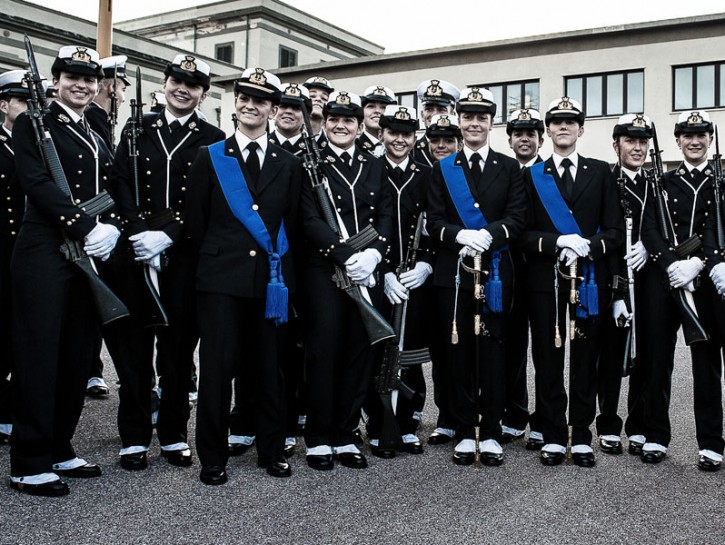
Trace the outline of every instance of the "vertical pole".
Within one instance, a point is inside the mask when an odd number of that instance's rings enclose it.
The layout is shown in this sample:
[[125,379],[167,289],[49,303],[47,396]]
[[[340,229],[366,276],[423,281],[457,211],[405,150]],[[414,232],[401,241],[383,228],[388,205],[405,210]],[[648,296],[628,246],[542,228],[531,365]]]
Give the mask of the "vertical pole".
[[111,56],[112,42],[112,0],[99,0],[99,9],[97,31],[97,41],[96,48],[101,58],[103,58]]

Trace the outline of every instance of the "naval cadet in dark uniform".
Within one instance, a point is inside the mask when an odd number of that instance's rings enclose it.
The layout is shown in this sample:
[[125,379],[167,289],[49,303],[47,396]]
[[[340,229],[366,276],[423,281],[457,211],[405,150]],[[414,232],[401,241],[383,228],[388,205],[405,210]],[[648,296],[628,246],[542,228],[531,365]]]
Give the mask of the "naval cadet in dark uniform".
[[[527,273],[525,257],[521,249],[515,246],[511,249],[515,275],[513,308],[509,317],[506,342],[506,398],[504,415],[502,421],[502,430],[501,443],[507,443],[523,437],[527,423],[531,426],[526,448],[530,450],[538,450],[544,444],[534,411],[529,415],[529,399],[527,379],[528,350],[529,342],[529,325],[526,295],[526,283]],[[506,128],[509,145],[522,169],[537,163],[543,161],[538,152],[543,143],[544,123],[538,111],[534,109],[520,109],[510,113]]]
[[24,166],[17,171],[19,183],[27,196],[27,208],[15,245],[11,266],[13,289],[13,361],[12,376],[14,424],[11,441],[11,487],[29,494],[55,496],[66,494],[70,490],[61,477],[98,477],[102,469],[77,456],[71,442],[82,410],[99,319],[86,277],[59,250],[65,237],[83,243],[85,252],[93,259],[106,260],[114,249],[120,233],[118,218],[111,209],[99,217],[88,215],[80,205],[106,188],[110,167],[109,152],[99,137],[89,127],[82,114],[96,93],[98,80],[102,78],[98,53],[86,47],[67,46],[61,48],[52,66],[53,82],[58,94],[44,118],[45,126],[54,140],[60,162],[68,176],[71,196],[66,195],[50,176],[37,143],[30,117],[24,114],[18,117],[13,128],[13,146],[17,163]]
[[[438,247],[433,283],[438,289],[438,314],[453,323],[453,329],[442,333],[450,336],[446,346],[445,364],[448,372],[448,390],[457,443],[453,457],[454,464],[468,465],[474,462],[476,452],[480,449],[482,463],[499,466],[503,461],[503,451],[499,443],[504,405],[505,378],[506,324],[511,305],[514,277],[509,247],[521,234],[526,222],[526,193],[517,161],[489,148],[489,135],[497,108],[492,93],[484,88],[473,87],[462,90],[456,106],[464,145],[462,151],[436,163],[428,199],[428,231]],[[485,297],[479,309],[476,302],[473,275],[461,271],[460,256],[469,267],[477,253],[482,259],[488,280],[483,279]]]
[[[435,321],[434,295],[428,280],[433,270],[434,253],[424,229],[420,229],[418,248],[413,248],[419,219],[427,209],[427,195],[432,170],[411,160],[418,120],[416,112],[405,106],[393,104],[387,106],[380,119],[380,138],[385,148],[386,179],[394,198],[394,234],[391,240],[391,251],[380,266],[384,274],[384,290],[388,303],[381,306],[383,317],[391,317],[394,306],[405,304],[402,350],[410,350],[428,347]],[[402,380],[414,393],[411,399],[399,394],[395,412],[400,430],[403,451],[413,454],[423,454],[423,448],[416,433],[425,403],[426,387],[421,364],[403,370]],[[364,410],[368,415],[367,430],[373,455],[384,458],[395,457],[395,451],[380,445],[382,405],[376,388],[372,386]],[[400,343],[398,339],[390,341]]]
[[[459,97],[460,91],[457,87],[443,80],[432,79],[421,82],[417,89],[420,116],[426,129],[430,124],[431,118],[435,115],[453,113],[455,104]],[[415,143],[414,160],[418,163],[432,168],[434,161],[430,151],[428,138],[426,134]]]
[[[100,80],[98,93],[93,101],[88,106],[84,114],[92,130],[99,134],[109,150],[115,151],[115,142],[114,125],[117,120],[118,108],[124,103],[126,87],[131,85],[126,75],[126,65],[127,57],[122,55],[100,59],[104,79]],[[88,382],[86,394],[92,397],[105,397],[111,392],[103,377],[103,363],[100,356],[102,345],[102,338],[100,334],[97,339],[97,353],[94,360]],[[111,98],[115,95],[115,101]]]
[[332,83],[327,79],[321,76],[312,76],[303,83],[303,86],[308,89],[312,106],[310,113],[310,119],[314,137],[320,148],[324,148],[327,141],[323,127],[324,123],[324,119],[323,110],[329,99],[330,94],[335,90]]
[[[605,162],[580,156],[576,150],[578,138],[583,134],[585,115],[578,101],[565,97],[551,102],[544,120],[554,149],[552,158],[523,170],[530,200],[527,227],[520,241],[528,264],[527,296],[532,339],[532,353],[535,370],[536,410],[545,442],[539,457],[543,465],[557,465],[564,462],[568,440],[567,417],[571,428],[572,460],[578,466],[589,467],[595,465],[590,428],[596,414],[596,366],[600,349],[602,320],[612,318],[602,314],[609,306],[611,272],[606,265],[605,256],[617,250],[624,240],[623,220],[612,171]],[[575,289],[579,294],[576,305],[570,305],[571,281],[561,277],[557,269],[564,266],[569,273],[575,263],[577,278]],[[571,376],[568,399],[564,377],[564,336],[570,339]],[[570,322],[565,321],[568,307]]]
[[235,102],[238,130],[226,141],[202,149],[189,172],[191,184],[186,211],[187,224],[192,243],[199,252],[196,286],[201,337],[200,352],[200,378],[197,417],[197,449],[202,467],[199,479],[207,485],[226,483],[227,442],[232,378],[236,375],[236,387],[254,396],[254,425],[259,465],[274,477],[290,477],[291,469],[283,454],[285,441],[283,360],[287,355],[286,338],[289,313],[289,295],[295,291],[295,274],[292,256],[293,237],[298,236],[297,218],[303,171],[301,161],[268,140],[266,128],[280,100],[281,84],[276,76],[260,68],[248,68],[235,83]]
[[[642,391],[648,368],[652,363],[648,357],[650,346],[659,341],[645,334],[650,332],[647,323],[651,309],[658,303],[644,299],[645,284],[659,280],[651,276],[652,267],[647,264],[648,254],[641,239],[643,212],[652,194],[643,165],[648,158],[649,141],[652,137],[652,123],[648,117],[640,114],[627,114],[620,117],[613,130],[613,147],[618,160],[614,169],[620,201],[626,222],[631,218],[630,251],[626,243],[609,258],[613,260],[612,270],[617,271],[618,280],[613,299],[612,318],[604,321],[602,336],[608,341],[603,343],[598,368],[598,399],[599,413],[596,419],[596,426],[601,452],[615,455],[623,453],[621,437],[623,422],[618,413],[622,377],[625,372],[629,375],[628,414],[625,427],[629,442],[628,449],[631,454],[639,455],[644,444],[643,400]],[[629,275],[634,283],[634,308],[629,298]],[[634,335],[635,358],[631,359],[631,339],[630,334]]]
[[705,234],[713,200],[713,171],[706,158],[713,139],[714,127],[706,111],[686,111],[680,115],[674,129],[676,141],[683,155],[683,161],[676,169],[666,172],[663,177],[663,190],[667,196],[666,203],[669,241],[665,240],[657,219],[658,215],[652,198],[645,211],[642,239],[660,280],[647,283],[645,288],[652,291],[650,301],[658,301],[656,309],[650,313],[648,325],[658,341],[650,346],[652,363],[649,369],[644,397],[644,443],[641,458],[644,463],[659,463],[665,458],[671,437],[669,410],[674,354],[681,319],[672,294],[685,295],[691,310],[695,309],[700,325],[711,338],[690,344],[697,442],[699,447],[698,468],[704,471],[716,471],[721,466],[724,443],[723,437],[721,333],[717,328],[715,318],[716,291],[708,274],[702,274],[707,258],[700,242]]
[[[346,468],[367,468],[367,460],[354,443],[354,432],[372,373],[373,353],[357,305],[331,280],[336,266],[341,268],[351,281],[368,289],[373,303],[382,298],[381,279],[377,278],[378,266],[387,254],[393,230],[393,215],[391,195],[385,178],[384,163],[355,147],[355,139],[361,133],[363,114],[360,98],[352,93],[337,91],[331,95],[325,109],[325,131],[329,140],[322,152],[321,170],[328,183],[342,233],[337,235],[322,217],[309,183],[303,185],[301,210],[306,240],[303,277],[306,318],[305,322],[306,396],[307,419],[305,433],[308,466],[318,470],[333,469],[333,453]],[[373,226],[379,235],[365,249],[357,250],[345,240],[369,225]]]
[[304,123],[302,105],[303,101],[309,113],[313,107],[308,89],[302,85],[295,83],[283,83],[280,102],[274,117],[274,130],[269,133],[269,139],[271,143],[278,145],[288,152],[299,157],[304,154],[306,149],[302,137],[302,130]]
[[431,117],[430,123],[425,130],[425,135],[428,141],[430,155],[434,161],[441,160],[461,150],[462,146],[462,137],[460,131],[458,115],[453,114],[436,114]]
[[5,118],[0,130],[0,309],[0,385],[0,444],[8,443],[12,429],[10,377],[12,357],[11,341],[12,337],[12,294],[10,278],[10,266],[12,253],[25,209],[25,198],[16,176],[15,157],[12,146],[12,132],[16,117],[27,109],[27,100],[30,96],[28,87],[24,80],[26,70],[14,70],[0,74],[0,110]]
[[[153,378],[154,339],[156,342],[161,398],[156,429],[162,455],[173,465],[185,467],[192,464],[192,454],[187,441],[187,424],[190,414],[188,395],[194,352],[198,341],[194,283],[196,257],[189,242],[182,216],[189,182],[188,171],[200,147],[222,140],[223,131],[198,118],[196,110],[210,86],[209,65],[191,55],[178,55],[166,67],[164,89],[167,106],[162,112],[144,115],[143,130],[137,141],[139,153],[138,188],[131,175],[127,139],[122,138],[115,157],[113,182],[124,227],[125,252],[115,260],[115,285],[125,290],[131,315],[130,319],[113,324],[104,332],[107,346],[116,366],[121,384],[118,422],[122,445],[119,461],[125,470],[138,470],[147,467],[147,453],[152,436],[150,389]],[[141,270],[145,265],[156,283],[162,305],[168,317],[168,326],[153,327],[148,321],[148,308],[144,306],[143,290],[147,290]]]
[[394,93],[390,88],[379,85],[375,85],[367,88],[360,97],[363,108],[364,117],[363,122],[363,131],[357,140],[357,146],[376,157],[381,157],[384,153],[385,149],[382,141],[380,137],[381,126],[380,125],[380,119],[388,105],[396,104],[397,100]]

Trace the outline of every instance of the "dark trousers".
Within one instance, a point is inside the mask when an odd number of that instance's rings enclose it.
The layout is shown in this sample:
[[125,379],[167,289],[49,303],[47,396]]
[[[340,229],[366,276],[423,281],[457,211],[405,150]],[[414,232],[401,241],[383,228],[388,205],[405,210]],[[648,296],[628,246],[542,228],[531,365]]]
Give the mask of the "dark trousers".
[[[254,425],[259,459],[265,461],[282,454],[284,446],[284,383],[280,367],[287,330],[285,325],[275,326],[273,321],[264,319],[265,300],[240,298],[228,295],[200,292],[197,297],[201,338],[199,376],[199,394],[197,408],[197,450],[202,466],[225,466],[228,459],[227,442],[233,378],[238,377],[236,386],[255,393]],[[258,346],[250,358],[249,346]],[[241,376],[250,383],[239,383]]]
[[[692,365],[695,423],[699,449],[709,449],[719,453],[723,452],[722,376],[721,337],[716,324],[716,310],[715,303],[718,297],[709,278],[704,277],[701,286],[693,294],[701,324],[710,335],[710,340],[694,343],[690,346]],[[657,307],[652,309],[648,322],[649,337],[659,340],[651,345],[651,363],[644,397],[644,414],[646,441],[668,446],[671,439],[669,412],[671,392],[671,381],[674,364],[674,354],[678,330],[681,324],[677,309],[667,286],[661,281],[647,282],[645,289],[650,291],[650,300],[659,302]]]
[[[305,357],[307,421],[305,431],[305,440],[308,448],[323,445],[340,446],[354,443],[353,430],[358,426],[360,410],[367,395],[372,372],[373,356],[365,329],[357,307],[349,297],[335,286],[331,279],[332,267],[317,266],[308,268],[305,272],[305,308],[309,311],[305,324]],[[379,288],[370,291],[374,301],[379,300]]]
[[10,377],[12,365],[12,349],[11,345],[12,333],[12,295],[10,271],[10,264],[15,238],[4,234],[0,234],[0,424],[8,424],[12,423]]
[[[572,427],[572,444],[590,444],[593,437],[589,428],[594,420],[596,411],[596,366],[600,349],[602,320],[607,316],[602,316],[576,321],[578,332],[574,341],[569,341],[569,317],[567,312],[569,289],[562,288],[559,292],[558,304],[559,312],[559,327],[563,345],[557,349],[554,341],[555,335],[556,309],[554,292],[529,292],[528,297],[532,336],[532,354],[536,375],[535,379],[537,412],[545,443],[550,444],[566,445],[568,440],[567,417],[567,405],[569,409],[568,422]],[[564,345],[570,342],[570,375],[568,396],[564,381],[565,352]],[[599,296],[600,302],[609,300],[609,295],[600,289]],[[606,308],[605,304],[600,304],[600,308]]]
[[19,237],[11,268],[14,295],[13,302],[13,351],[12,388],[14,427],[11,442],[11,475],[16,476],[33,475],[52,471],[52,465],[77,457],[71,442],[82,411],[89,369],[93,354],[93,338],[98,326],[98,320],[86,279],[75,266],[67,262],[58,251],[58,245],[36,245],[22,244]]

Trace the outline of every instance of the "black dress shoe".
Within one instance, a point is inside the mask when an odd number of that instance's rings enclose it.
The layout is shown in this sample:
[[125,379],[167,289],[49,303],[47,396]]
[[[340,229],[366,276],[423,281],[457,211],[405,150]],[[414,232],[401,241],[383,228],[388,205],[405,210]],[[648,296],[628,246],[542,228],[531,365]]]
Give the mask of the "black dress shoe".
[[363,469],[368,467],[367,461],[365,457],[362,453],[348,452],[344,452],[336,455],[341,464],[345,467],[355,469]]
[[644,463],[655,464],[662,462],[666,456],[666,452],[660,451],[659,450],[651,451],[653,450],[647,451],[642,450],[641,459]]
[[200,479],[204,484],[213,486],[225,484],[228,480],[225,468],[221,466],[206,466],[208,467],[203,467],[200,473]]
[[403,443],[403,451],[415,455],[422,454],[424,451],[423,447],[419,440],[414,442]]
[[499,466],[503,464],[504,458],[503,453],[483,452],[480,455],[481,462],[487,466]]
[[360,446],[364,444],[364,440],[363,439],[362,434],[359,428],[358,428],[353,431],[354,438],[353,436],[353,442],[356,446]]
[[10,437],[10,435],[2,432],[0,432],[0,444],[5,444],[9,443]]
[[51,482],[40,484],[30,484],[12,481],[10,483],[11,488],[30,495],[52,497],[62,496],[68,494],[70,490],[66,483],[59,479]]
[[637,456],[641,456],[642,455],[644,443],[639,442],[635,441],[629,441],[628,450],[629,454]]
[[548,466],[554,466],[559,465],[563,462],[565,458],[565,454],[560,452],[540,451],[540,460],[543,465]]
[[575,465],[582,467],[593,467],[596,463],[594,454],[591,452],[577,453],[572,453],[572,460]]
[[169,451],[163,450],[161,451],[161,455],[166,458],[168,462],[172,465],[182,467],[187,467],[191,466],[193,462],[191,450],[189,449],[182,449],[180,450],[173,450]]
[[449,443],[452,439],[452,437],[446,434],[440,433],[435,431],[432,432],[427,441],[428,444],[433,446],[437,445],[441,445]]
[[284,457],[289,458],[293,456],[295,452],[295,446],[297,445],[285,445],[285,446],[283,451]]
[[713,460],[705,456],[701,455],[698,460],[698,464],[697,465],[699,470],[707,472],[712,472],[720,470],[721,463],[715,460]]
[[452,457],[453,461],[456,465],[460,465],[465,466],[470,465],[474,462],[475,458],[475,452],[463,452],[455,451]]
[[323,455],[306,455],[306,461],[309,467],[313,469],[322,471],[331,470],[334,468],[333,458],[332,454],[327,454]]
[[604,453],[612,455],[619,455],[623,453],[622,443],[619,440],[615,441],[611,441],[606,439],[600,438],[599,441],[600,448]]
[[147,457],[147,453],[144,451],[135,453],[120,455],[120,464],[123,469],[131,471],[134,471],[146,469],[148,465]]
[[62,477],[79,478],[93,478],[101,476],[102,472],[100,467],[95,464],[87,463],[84,465],[70,469],[54,469],[53,472]]
[[275,477],[284,478],[290,477],[292,473],[290,465],[283,456],[279,456],[271,459],[272,460],[258,460],[258,466],[266,469],[268,475]]
[[544,439],[538,439],[529,437],[526,444],[525,449],[532,451],[536,451],[540,450],[545,444]]
[[101,398],[109,395],[110,391],[108,387],[100,385],[95,385],[90,387],[86,391],[86,395],[89,397]]
[[371,454],[379,458],[386,459],[390,459],[396,457],[396,451],[392,449],[388,449],[378,446],[372,445],[371,443],[370,448]]
[[241,443],[232,443],[228,445],[229,456],[239,456],[247,452],[247,450],[253,445],[249,445]]
[[522,438],[524,435],[523,431],[519,434],[513,434],[506,432],[502,432],[502,433],[498,441],[501,444],[506,444],[510,443],[515,440]]

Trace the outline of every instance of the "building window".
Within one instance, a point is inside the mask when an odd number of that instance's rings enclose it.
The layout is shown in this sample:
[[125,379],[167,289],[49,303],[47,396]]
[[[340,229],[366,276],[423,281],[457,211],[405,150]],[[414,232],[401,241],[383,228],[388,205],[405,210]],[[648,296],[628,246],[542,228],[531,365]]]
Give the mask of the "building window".
[[539,110],[539,83],[537,79],[530,81],[524,81],[492,84],[490,85],[480,85],[477,87],[484,87],[490,90],[494,96],[494,100],[497,105],[497,111],[494,120],[494,124],[503,124],[507,123],[510,113],[518,109],[527,108]]
[[674,85],[673,110],[681,110],[700,109],[721,107],[725,106],[725,62],[719,62],[706,64],[674,67],[673,72]]
[[639,70],[582,76],[567,77],[565,81],[565,92],[567,96],[580,102],[587,117],[619,116],[628,113],[642,113],[644,109],[644,70]]
[[215,57],[217,60],[231,64],[233,64],[233,43],[215,44]]
[[417,92],[410,92],[408,93],[400,93],[396,94],[398,104],[409,108],[417,111]]
[[279,50],[279,66],[280,68],[297,66],[297,57],[298,53],[296,50],[280,45]]

